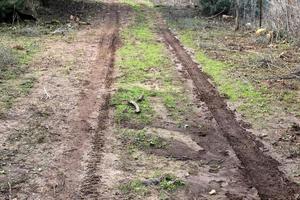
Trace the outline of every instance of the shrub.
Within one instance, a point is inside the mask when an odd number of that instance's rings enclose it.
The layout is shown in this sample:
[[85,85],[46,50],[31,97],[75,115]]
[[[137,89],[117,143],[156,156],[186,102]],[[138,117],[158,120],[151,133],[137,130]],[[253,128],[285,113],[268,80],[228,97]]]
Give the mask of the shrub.
[[11,13],[15,10],[18,10],[23,8],[25,0],[1,0],[0,3],[0,18],[4,18],[8,16],[7,15]]
[[0,72],[6,71],[7,69],[15,64],[16,64],[16,59],[11,49],[6,47],[0,46]]
[[36,14],[36,9],[40,4],[40,0],[0,0],[0,21],[11,21],[15,12],[21,13],[26,15],[35,16]]
[[231,5],[231,0],[200,0],[200,4],[202,8],[202,13],[205,15],[213,15],[219,13],[223,11],[224,14],[228,13],[230,11]]

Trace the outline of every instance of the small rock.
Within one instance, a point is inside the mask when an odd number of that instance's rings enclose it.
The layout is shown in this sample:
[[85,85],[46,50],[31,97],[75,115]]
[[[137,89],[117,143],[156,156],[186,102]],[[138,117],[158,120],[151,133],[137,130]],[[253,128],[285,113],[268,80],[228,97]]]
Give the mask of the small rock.
[[268,136],[267,134],[262,134],[258,135],[259,138],[262,139]]
[[20,45],[17,45],[13,46],[13,49],[20,50],[24,50],[26,49],[22,46]]
[[215,195],[217,193],[216,190],[212,189],[209,193],[211,195]]
[[59,34],[64,35],[67,31],[67,29],[66,29],[62,27],[59,28],[54,31],[50,33],[53,35],[61,35]]
[[209,173],[218,173],[219,171],[219,169],[217,168],[210,168],[209,171]]

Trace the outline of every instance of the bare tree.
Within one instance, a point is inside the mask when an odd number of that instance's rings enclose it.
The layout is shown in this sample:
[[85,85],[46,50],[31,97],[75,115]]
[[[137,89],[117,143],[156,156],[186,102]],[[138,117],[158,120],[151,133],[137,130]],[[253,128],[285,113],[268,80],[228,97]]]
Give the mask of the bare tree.
[[239,30],[240,26],[240,0],[236,0],[236,6],[235,10],[236,14],[235,21],[235,31]]

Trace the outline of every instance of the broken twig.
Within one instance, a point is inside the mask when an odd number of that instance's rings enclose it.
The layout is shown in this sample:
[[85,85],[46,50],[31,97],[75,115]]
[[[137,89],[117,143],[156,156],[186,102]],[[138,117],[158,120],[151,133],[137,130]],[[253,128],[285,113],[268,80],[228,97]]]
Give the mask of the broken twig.
[[46,99],[50,99],[51,98],[45,87],[44,88],[44,92],[46,96]]
[[11,184],[12,183],[8,182],[9,190],[9,200],[13,199],[12,198],[12,189]]
[[138,104],[134,101],[130,100],[132,101],[128,101],[129,104],[134,106],[135,108],[135,113],[140,113],[140,109]]
[[141,95],[137,100],[137,102],[143,101],[144,99],[144,95]]

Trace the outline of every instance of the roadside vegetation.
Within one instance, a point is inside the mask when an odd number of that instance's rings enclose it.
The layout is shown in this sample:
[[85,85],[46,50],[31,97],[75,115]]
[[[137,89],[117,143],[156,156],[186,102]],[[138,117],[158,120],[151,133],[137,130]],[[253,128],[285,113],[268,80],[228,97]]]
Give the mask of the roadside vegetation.
[[[239,31],[234,31],[232,23],[221,21],[217,19],[208,19],[195,16],[176,15],[176,10],[172,11],[167,8],[158,8],[164,15],[167,22],[179,39],[188,49],[200,65],[203,71],[208,74],[222,95],[227,98],[231,108],[238,111],[244,121],[250,122],[251,126],[244,124],[245,128],[252,128],[253,132],[259,137],[267,141],[285,157],[290,158],[298,158],[300,154],[300,150],[299,145],[294,127],[299,127],[298,122],[300,115],[300,101],[299,62],[300,64],[299,44],[295,41],[280,40],[271,42],[268,40],[266,35],[259,35],[252,29],[243,29]],[[296,166],[293,170],[293,178],[298,177],[299,171]],[[186,12],[192,13],[187,8]],[[285,170],[290,170],[290,166]]]
[[175,191],[179,189],[185,185],[184,181],[183,181],[177,177],[171,174],[157,174],[152,177],[144,180],[133,180],[121,186],[120,189],[123,193],[129,196],[133,194],[137,194],[141,196],[147,196],[148,192],[149,194],[151,190],[156,190],[159,194],[159,199],[168,199],[169,193]]
[[165,13],[169,24],[178,35],[183,44],[189,48],[194,52],[195,58],[201,65],[204,71],[210,75],[222,94],[235,104],[238,111],[244,115],[251,121],[257,119],[261,122],[261,118],[271,115],[281,115],[284,111],[296,116],[300,116],[299,92],[299,80],[292,73],[297,73],[299,60],[299,56],[296,44],[283,42],[268,44],[263,41],[264,37],[258,36],[251,31],[246,30],[235,32],[230,27],[230,23],[225,23],[214,20],[207,20],[202,18],[169,16]]
[[41,45],[41,41],[39,37],[35,37],[24,35],[20,35],[13,29],[6,27],[1,27],[0,36],[0,113],[2,113],[13,105],[17,97],[28,94],[34,83],[36,79],[36,74],[34,73],[34,69],[31,63],[34,57],[39,51]]

